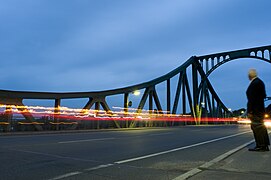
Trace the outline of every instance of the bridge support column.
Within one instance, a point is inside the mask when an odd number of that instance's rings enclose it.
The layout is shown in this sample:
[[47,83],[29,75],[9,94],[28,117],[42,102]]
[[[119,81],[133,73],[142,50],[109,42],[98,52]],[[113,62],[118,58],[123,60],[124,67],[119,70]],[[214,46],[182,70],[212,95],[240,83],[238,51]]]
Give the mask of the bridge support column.
[[167,82],[167,114],[170,114],[171,112],[171,91],[170,93],[171,89],[170,86],[171,82],[170,84],[170,79],[168,79]]
[[[125,93],[124,96],[124,115],[126,118],[128,114],[128,110],[129,98],[129,93]],[[129,123],[127,119],[126,121],[126,125],[125,125],[127,129],[129,127]]]
[[[100,102],[96,102],[95,105],[95,110],[96,118],[99,114],[100,108]],[[98,130],[100,125],[98,124],[100,123],[98,119],[97,121],[97,128]]]
[[59,130],[59,120],[60,110],[60,106],[61,100],[59,99],[55,99],[55,104],[54,117],[54,121],[56,124],[56,130]]
[[6,109],[5,114],[7,123],[8,123],[7,127],[7,131],[10,132],[12,129],[12,120],[13,114],[12,113],[12,109],[11,105],[6,105]]
[[197,66],[196,64],[192,64],[192,76],[193,80],[192,78],[193,88],[193,102],[194,116],[195,118],[199,118],[199,114],[200,114],[198,111],[199,107],[198,102],[198,75]]
[[149,93],[149,114],[152,114],[153,110],[153,91],[152,89]]
[[185,116],[186,112],[186,101],[185,86],[185,79],[183,75],[182,84],[182,103],[183,113]]

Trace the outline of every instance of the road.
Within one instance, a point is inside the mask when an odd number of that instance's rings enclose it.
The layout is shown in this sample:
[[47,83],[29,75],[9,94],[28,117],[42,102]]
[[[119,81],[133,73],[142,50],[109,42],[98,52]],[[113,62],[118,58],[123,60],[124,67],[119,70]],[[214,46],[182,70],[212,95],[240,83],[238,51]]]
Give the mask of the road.
[[46,180],[53,179],[93,179],[97,180],[112,179],[163,179],[172,179],[217,157],[253,139],[252,133],[248,126],[228,125],[230,126],[186,126],[175,128],[160,128],[129,130],[111,131],[95,131],[80,133],[50,134],[32,135],[0,136],[0,141],[1,145],[0,150],[0,179],[14,180],[17,179],[42,179]]

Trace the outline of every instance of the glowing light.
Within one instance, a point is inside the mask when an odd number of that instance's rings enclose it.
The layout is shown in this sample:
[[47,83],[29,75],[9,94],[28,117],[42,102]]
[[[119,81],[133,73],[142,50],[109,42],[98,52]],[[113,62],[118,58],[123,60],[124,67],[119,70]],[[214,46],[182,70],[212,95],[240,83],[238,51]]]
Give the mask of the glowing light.
[[266,127],[271,127],[271,122],[269,121],[265,121],[264,124]]
[[134,96],[139,96],[140,95],[140,91],[138,90],[134,91],[132,94],[136,95]]
[[[36,115],[44,116],[45,115],[67,115],[71,116],[82,115],[82,114],[90,116],[94,116],[95,112],[96,114],[95,110],[80,109],[76,109],[65,107],[58,106],[57,108],[53,107],[49,107],[33,106],[21,106],[13,105],[10,105],[6,106],[8,109],[3,111],[10,113],[10,112],[15,113],[30,113]],[[100,111],[99,112],[103,113],[106,111]],[[1,104],[0,107],[5,106]]]
[[244,119],[237,121],[238,123],[243,124],[250,124],[251,122],[251,120],[247,119]]
[[78,122],[56,122],[58,123],[54,122],[50,122],[50,124],[57,125],[62,125],[60,124],[65,125],[78,124]]
[[5,122],[0,122],[0,125],[9,125],[11,123]]
[[18,124],[23,125],[42,125],[45,123],[35,122],[18,122]]
[[[239,122],[237,123],[244,124],[251,124],[251,120],[247,119],[243,119],[236,122]],[[269,120],[265,120],[264,123],[265,126],[267,127],[271,127],[271,121]]]
[[265,118],[269,118],[269,115],[267,114],[265,114]]

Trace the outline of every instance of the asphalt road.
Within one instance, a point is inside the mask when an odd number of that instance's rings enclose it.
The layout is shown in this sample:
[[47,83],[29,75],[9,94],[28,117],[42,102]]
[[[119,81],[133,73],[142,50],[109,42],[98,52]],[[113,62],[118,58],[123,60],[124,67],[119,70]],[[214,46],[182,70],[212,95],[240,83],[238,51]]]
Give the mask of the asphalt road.
[[46,180],[53,179],[96,179],[100,180],[109,179],[156,179],[172,179],[186,172],[211,160],[224,153],[253,139],[252,134],[248,126],[228,125],[230,126],[187,126],[176,128],[163,128],[143,129],[119,131],[97,131],[78,133],[30,135],[0,136],[0,179],[10,180],[17,179],[42,179]]

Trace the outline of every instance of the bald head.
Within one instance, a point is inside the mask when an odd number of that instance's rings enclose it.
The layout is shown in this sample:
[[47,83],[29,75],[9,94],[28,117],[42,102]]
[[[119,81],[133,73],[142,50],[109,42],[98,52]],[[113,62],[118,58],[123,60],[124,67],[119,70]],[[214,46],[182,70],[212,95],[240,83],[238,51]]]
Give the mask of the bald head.
[[257,77],[257,73],[256,69],[250,69],[248,73],[248,77],[250,81],[251,80]]

